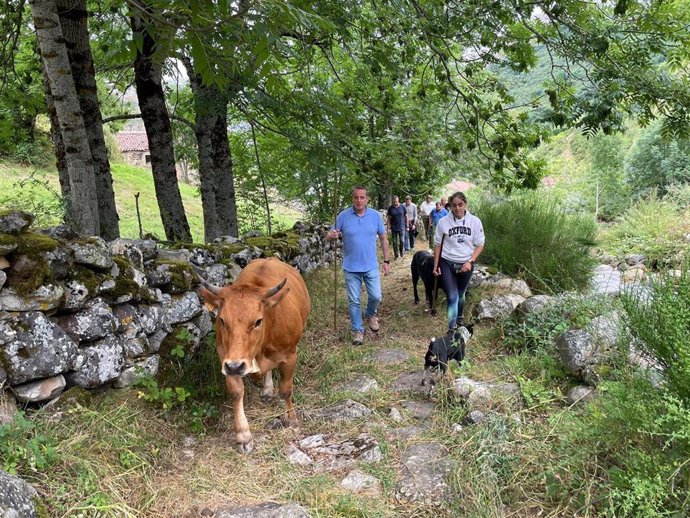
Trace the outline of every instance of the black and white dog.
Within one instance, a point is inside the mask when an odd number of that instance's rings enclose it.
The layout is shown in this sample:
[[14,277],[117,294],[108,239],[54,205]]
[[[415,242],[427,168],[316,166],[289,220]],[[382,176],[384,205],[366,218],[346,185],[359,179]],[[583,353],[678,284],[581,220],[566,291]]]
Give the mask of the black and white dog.
[[[435,371],[445,374],[449,362],[454,359],[459,365],[465,357],[465,348],[473,333],[473,324],[463,324],[452,333],[448,333],[441,337],[436,337],[432,338],[429,344],[428,350],[425,355],[425,363],[424,365],[425,373],[429,373]],[[421,384],[425,384],[424,380]]]
[[418,304],[420,300],[418,294],[417,285],[420,277],[424,285],[425,291],[425,298],[432,315],[436,317],[437,313],[436,308],[432,308],[432,301],[434,282],[433,268],[434,260],[433,254],[426,251],[418,251],[413,256],[411,264],[411,271],[414,296],[414,303]]

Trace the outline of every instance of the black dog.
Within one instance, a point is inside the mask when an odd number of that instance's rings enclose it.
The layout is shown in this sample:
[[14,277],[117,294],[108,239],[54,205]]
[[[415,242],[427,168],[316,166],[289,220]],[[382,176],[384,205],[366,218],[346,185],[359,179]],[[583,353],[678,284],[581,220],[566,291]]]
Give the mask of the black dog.
[[465,355],[465,347],[473,333],[473,324],[462,325],[456,330],[441,337],[432,338],[425,356],[425,363],[424,368],[426,372],[437,370],[442,374],[445,374],[449,361],[454,360],[460,365]]
[[420,277],[424,285],[427,304],[434,317],[437,313],[436,309],[432,307],[432,301],[434,281],[433,267],[434,261],[433,254],[425,251],[418,251],[413,256],[411,264],[411,269],[414,297],[414,303],[418,304],[420,300],[418,295],[417,284]]

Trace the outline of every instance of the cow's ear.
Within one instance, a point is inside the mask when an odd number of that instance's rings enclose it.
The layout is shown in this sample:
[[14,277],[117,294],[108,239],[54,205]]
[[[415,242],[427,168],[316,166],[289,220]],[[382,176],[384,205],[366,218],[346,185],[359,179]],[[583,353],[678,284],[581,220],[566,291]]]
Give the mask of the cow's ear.
[[197,294],[203,299],[205,307],[216,315],[222,299],[223,298],[218,295],[210,291],[203,287],[199,287]]
[[290,288],[283,288],[272,296],[263,299],[264,305],[265,303],[267,307],[272,308],[274,307],[284,299],[286,295],[290,292]]

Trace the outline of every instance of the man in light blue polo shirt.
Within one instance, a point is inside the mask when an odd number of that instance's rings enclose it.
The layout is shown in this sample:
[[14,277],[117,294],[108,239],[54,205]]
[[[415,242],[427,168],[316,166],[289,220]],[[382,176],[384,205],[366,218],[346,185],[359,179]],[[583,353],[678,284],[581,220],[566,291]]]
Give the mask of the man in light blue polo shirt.
[[379,323],[376,315],[378,306],[382,298],[377,252],[376,237],[380,240],[383,253],[383,271],[386,276],[390,271],[390,257],[386,233],[380,213],[368,207],[367,187],[355,186],[352,191],[353,199],[353,206],[344,210],[338,214],[335,224],[327,234],[328,239],[343,238],[343,269],[349,304],[349,310],[354,345],[362,345],[364,337],[364,331],[361,307],[361,293],[362,283],[366,285],[367,301],[365,315],[372,332],[379,332]]

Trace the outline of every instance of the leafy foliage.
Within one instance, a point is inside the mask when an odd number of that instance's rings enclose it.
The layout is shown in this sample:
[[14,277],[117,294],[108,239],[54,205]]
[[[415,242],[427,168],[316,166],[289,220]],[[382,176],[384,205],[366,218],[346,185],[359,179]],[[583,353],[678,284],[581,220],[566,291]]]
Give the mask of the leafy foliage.
[[593,219],[583,216],[566,214],[551,202],[534,193],[523,193],[497,203],[482,202],[476,211],[483,223],[487,239],[482,259],[506,274],[523,278],[534,288],[542,292],[557,292],[583,288],[588,284],[594,264],[589,252],[594,243],[596,228]]
[[39,159],[42,154],[33,151],[37,146],[32,145],[37,136],[37,116],[46,112],[41,71],[35,48],[36,44],[32,32],[24,21],[28,16],[28,7],[22,2],[4,2],[0,16],[0,27],[8,37],[3,37],[3,43],[0,52],[0,155],[11,156],[26,162]]
[[3,470],[16,475],[20,466],[25,469],[44,470],[56,461],[57,453],[55,440],[48,435],[42,435],[34,423],[26,418],[23,413],[19,413],[10,422],[0,425],[0,462]]
[[644,196],[651,191],[656,191],[663,196],[673,184],[690,184],[690,140],[683,138],[668,138],[663,135],[663,122],[657,122],[644,130],[625,161],[625,173],[627,182],[636,197]]

